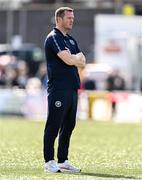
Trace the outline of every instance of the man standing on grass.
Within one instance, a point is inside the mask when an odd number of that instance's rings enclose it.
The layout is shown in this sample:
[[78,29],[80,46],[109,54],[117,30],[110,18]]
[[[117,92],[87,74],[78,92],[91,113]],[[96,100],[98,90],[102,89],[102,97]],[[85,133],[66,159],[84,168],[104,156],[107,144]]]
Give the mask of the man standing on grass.
[[[72,29],[73,24],[74,20],[74,13],[72,8],[66,7],[62,7],[57,9],[55,13],[55,18],[56,26],[48,35],[45,41],[45,52],[47,64],[47,69],[49,81],[48,82],[48,115],[44,133],[44,149],[45,171],[48,172],[80,172],[80,169],[71,165],[68,159],[68,152],[71,134],[75,126],[76,118],[77,104],[77,100],[78,96],[77,91],[80,86],[80,81],[77,67],[78,68],[84,68],[86,60],[85,57],[78,47],[76,40],[68,34],[68,31]],[[59,133],[58,150],[57,156],[58,160],[58,164],[54,159],[54,143],[56,138]]]

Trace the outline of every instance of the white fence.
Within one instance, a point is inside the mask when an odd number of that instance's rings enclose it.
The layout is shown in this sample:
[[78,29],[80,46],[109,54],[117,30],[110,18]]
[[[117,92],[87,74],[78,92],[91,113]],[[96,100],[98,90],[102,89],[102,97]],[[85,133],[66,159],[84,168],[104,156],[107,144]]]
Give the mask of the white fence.
[[46,117],[47,106],[46,97],[46,92],[37,90],[31,92],[25,91],[27,90],[15,89],[0,89],[0,114],[3,115],[19,115],[24,116],[28,118],[39,119],[45,119]]
[[[142,95],[137,93],[127,92],[117,92],[111,93],[103,91],[104,92],[92,91],[80,91],[79,94],[78,109],[77,114],[77,118],[81,120],[88,120],[86,119],[101,121],[108,121],[112,120],[116,122],[141,122],[142,120]],[[47,95],[46,91],[34,90],[36,91],[29,92],[25,90],[15,89],[0,89],[0,115],[20,115],[29,118],[37,120],[46,120],[47,112]],[[115,102],[116,103],[115,114],[111,114],[113,113],[112,108],[112,102]]]

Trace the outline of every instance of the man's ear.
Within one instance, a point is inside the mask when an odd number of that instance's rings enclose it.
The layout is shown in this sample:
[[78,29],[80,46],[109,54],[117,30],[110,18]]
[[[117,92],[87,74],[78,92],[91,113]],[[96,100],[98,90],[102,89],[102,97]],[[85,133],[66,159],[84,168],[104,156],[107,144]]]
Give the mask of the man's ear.
[[62,18],[61,17],[57,17],[56,19],[57,23],[61,22]]

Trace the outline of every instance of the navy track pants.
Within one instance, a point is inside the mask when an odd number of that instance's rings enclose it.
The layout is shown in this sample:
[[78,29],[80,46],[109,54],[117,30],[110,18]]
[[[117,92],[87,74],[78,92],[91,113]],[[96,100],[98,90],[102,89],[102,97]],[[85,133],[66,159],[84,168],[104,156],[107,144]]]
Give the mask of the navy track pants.
[[61,163],[68,159],[68,152],[71,134],[75,126],[76,119],[77,103],[77,90],[57,90],[59,91],[50,92],[48,96],[48,114],[44,132],[44,149],[43,147],[44,154],[44,158],[45,162],[47,162],[54,159],[54,143],[57,136],[59,135],[58,142],[58,149],[57,154],[58,162]]

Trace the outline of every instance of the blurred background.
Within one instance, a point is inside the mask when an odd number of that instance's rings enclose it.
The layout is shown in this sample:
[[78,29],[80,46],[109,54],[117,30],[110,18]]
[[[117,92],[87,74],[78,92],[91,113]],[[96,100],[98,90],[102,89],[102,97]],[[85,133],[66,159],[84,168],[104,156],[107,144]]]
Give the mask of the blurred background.
[[44,41],[47,35],[54,26],[54,13],[55,9],[61,6],[69,6],[74,8],[75,16],[75,22],[74,27],[70,33],[77,39],[81,50],[85,55],[87,60],[87,64],[84,70],[80,70],[81,84],[79,95],[78,111],[77,115],[78,119],[84,120],[89,119],[89,120],[108,121],[112,120],[116,122],[141,122],[142,118],[142,98],[141,94],[142,90],[142,15],[142,0],[0,0],[0,116],[20,116],[37,120],[45,120],[47,112],[46,91],[48,78],[44,54]]

